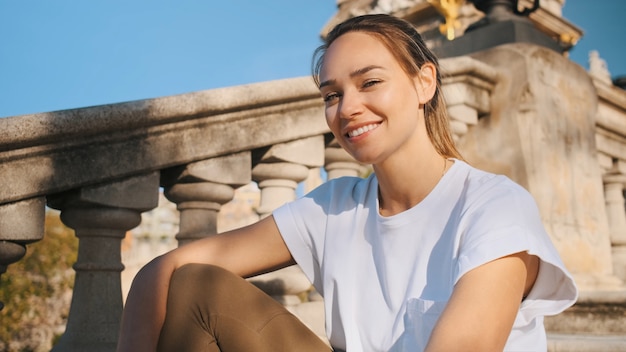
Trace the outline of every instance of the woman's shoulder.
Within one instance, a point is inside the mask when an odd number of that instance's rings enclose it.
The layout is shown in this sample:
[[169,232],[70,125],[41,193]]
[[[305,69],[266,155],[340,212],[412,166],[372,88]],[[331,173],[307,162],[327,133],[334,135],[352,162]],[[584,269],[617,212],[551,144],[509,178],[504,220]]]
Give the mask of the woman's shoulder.
[[365,178],[353,176],[345,176],[326,181],[308,193],[305,197],[318,198],[322,197],[325,198],[338,198],[348,197],[358,199],[362,198],[368,193],[372,186],[376,186],[375,174],[372,174]]
[[304,221],[315,221],[319,222],[320,219],[332,214],[341,214],[353,211],[369,202],[373,202],[371,198],[377,192],[372,192],[371,183],[376,181],[371,178],[350,177],[346,176],[326,181],[307,193],[290,202],[285,204],[273,212],[276,218],[284,217],[285,214],[290,214],[289,217],[298,218]]
[[505,175],[498,174],[479,169],[462,162],[463,167],[467,169],[465,174],[463,196],[466,211],[472,213],[489,211],[493,214],[511,213],[512,212],[521,215],[522,212],[528,211],[527,215],[534,217],[538,214],[537,206],[534,198],[528,190]]

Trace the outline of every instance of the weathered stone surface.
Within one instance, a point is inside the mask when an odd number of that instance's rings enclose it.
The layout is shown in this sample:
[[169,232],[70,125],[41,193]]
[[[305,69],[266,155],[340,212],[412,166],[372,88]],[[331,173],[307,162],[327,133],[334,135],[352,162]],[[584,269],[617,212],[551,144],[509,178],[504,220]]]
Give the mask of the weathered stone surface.
[[[593,133],[597,99],[591,80],[582,68],[554,52],[540,47],[519,43],[498,47],[472,56],[499,70],[501,74],[492,97],[492,109],[489,116],[481,120],[460,142],[461,150],[470,162],[480,168],[507,175],[529,190],[536,199],[544,223],[566,265],[575,275],[582,289],[596,289],[604,285],[616,287],[620,284],[612,275],[611,250],[607,220],[604,204],[602,182]],[[590,275],[596,278],[589,280]]]

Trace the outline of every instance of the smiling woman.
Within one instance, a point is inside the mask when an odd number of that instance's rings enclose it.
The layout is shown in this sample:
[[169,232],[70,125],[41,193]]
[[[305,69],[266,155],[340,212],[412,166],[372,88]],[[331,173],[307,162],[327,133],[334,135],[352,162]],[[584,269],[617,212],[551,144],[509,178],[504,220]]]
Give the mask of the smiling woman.
[[[144,267],[134,280],[124,312],[118,351],[321,351],[325,350],[342,351],[546,351],[547,345],[542,316],[559,313],[575,302],[578,291],[543,227],[536,204],[528,192],[507,178],[475,169],[462,160],[451,139],[441,91],[438,63],[411,24],[389,15],[366,15],[347,20],[333,29],[318,52],[315,75],[325,104],[326,121],[339,144],[359,162],[373,163],[374,173],[367,178],[346,177],[329,181],[308,194],[275,210],[271,216],[246,227],[193,242],[159,257]],[[242,278],[298,263],[325,301],[326,329],[329,347],[288,311]]]
[[[366,33],[375,41],[370,41],[372,48],[365,53],[374,53],[386,56],[387,60],[394,61],[389,67],[399,68],[407,75],[419,81],[415,88],[421,87],[422,80],[429,78],[429,73],[434,74],[435,81],[430,82],[434,91],[430,97],[421,103],[424,107],[425,126],[429,136],[438,153],[446,157],[452,157],[462,159],[454,144],[450,133],[446,110],[438,107],[445,105],[441,91],[441,76],[438,66],[438,60],[427,47],[417,32],[413,30],[410,24],[404,23],[409,27],[403,28],[389,25],[383,29],[383,24],[374,25],[365,23],[345,23],[329,34],[326,40],[329,44],[346,31],[355,31],[351,35]],[[321,78],[324,59],[328,54],[326,45],[322,45],[316,51],[314,56],[316,60],[313,67],[313,76],[324,95],[324,87],[331,82],[320,82]],[[356,69],[351,73],[351,77],[363,74],[375,68],[382,69],[374,65]],[[416,92],[423,98],[424,92],[417,88]],[[379,82],[370,81],[365,83],[369,86]],[[329,96],[324,96],[325,100],[328,104]],[[344,28],[352,25],[356,28]]]
[[[418,150],[428,148],[431,155],[437,154],[429,140],[425,126],[418,124],[424,121],[422,106],[430,101],[436,89],[436,70],[431,63],[422,65],[418,75],[412,78],[407,75],[399,63],[383,43],[371,35],[361,32],[350,32],[337,38],[325,53],[324,60],[330,64],[322,66],[320,74],[320,90],[326,104],[327,123],[341,146],[362,163],[374,164],[375,168],[388,167],[393,168],[395,163],[407,160],[407,156]],[[364,53],[349,60],[342,59],[357,51]],[[445,159],[439,155],[441,165]]]

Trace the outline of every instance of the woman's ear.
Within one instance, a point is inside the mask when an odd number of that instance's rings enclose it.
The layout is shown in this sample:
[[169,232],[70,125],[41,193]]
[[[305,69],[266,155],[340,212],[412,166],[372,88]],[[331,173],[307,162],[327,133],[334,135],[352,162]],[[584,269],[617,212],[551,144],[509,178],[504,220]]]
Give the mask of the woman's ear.
[[437,87],[437,73],[436,68],[434,64],[430,62],[426,62],[421,66],[420,70],[415,77],[414,80],[415,87],[417,92],[420,104],[425,104],[429,102],[433,97],[436,91]]

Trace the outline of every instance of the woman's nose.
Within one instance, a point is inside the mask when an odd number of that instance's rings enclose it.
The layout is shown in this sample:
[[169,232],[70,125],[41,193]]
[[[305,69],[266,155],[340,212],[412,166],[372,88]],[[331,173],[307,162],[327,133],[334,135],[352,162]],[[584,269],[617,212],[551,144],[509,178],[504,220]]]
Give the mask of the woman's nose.
[[358,94],[355,92],[350,92],[346,91],[341,98],[339,105],[339,117],[346,119],[351,119],[359,115],[363,110],[363,106]]

